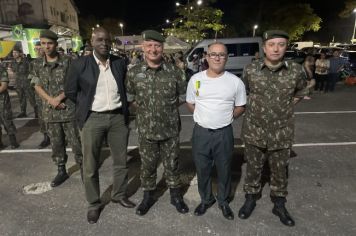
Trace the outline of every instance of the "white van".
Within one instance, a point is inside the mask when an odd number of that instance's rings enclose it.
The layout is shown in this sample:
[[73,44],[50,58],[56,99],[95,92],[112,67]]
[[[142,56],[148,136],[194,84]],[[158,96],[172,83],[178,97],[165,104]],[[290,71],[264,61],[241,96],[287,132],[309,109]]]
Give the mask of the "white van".
[[259,52],[260,58],[264,55],[262,47],[262,38],[258,37],[249,37],[247,38],[229,38],[211,39],[207,39],[203,40],[195,45],[191,50],[187,52],[186,56],[186,60],[188,64],[192,62],[194,55],[202,55],[204,51],[208,52],[208,45],[216,41],[223,43],[226,45],[228,52],[228,59],[225,68],[228,71],[237,75],[241,75],[244,67],[252,62],[256,52]]

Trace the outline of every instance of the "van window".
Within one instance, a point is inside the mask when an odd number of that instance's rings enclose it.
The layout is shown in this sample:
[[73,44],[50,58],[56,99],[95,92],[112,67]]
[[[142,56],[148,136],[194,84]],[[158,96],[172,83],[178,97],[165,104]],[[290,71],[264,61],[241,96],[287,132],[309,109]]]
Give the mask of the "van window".
[[204,51],[204,48],[198,48],[194,49],[194,51],[192,53],[191,52],[188,58],[188,60],[190,63],[193,59],[193,55],[195,54],[198,55],[202,55]]
[[255,52],[259,52],[259,45],[256,41],[256,43],[250,43],[232,44],[226,44],[227,50],[228,48],[228,53],[229,57],[233,57],[250,56],[254,56],[255,54]]

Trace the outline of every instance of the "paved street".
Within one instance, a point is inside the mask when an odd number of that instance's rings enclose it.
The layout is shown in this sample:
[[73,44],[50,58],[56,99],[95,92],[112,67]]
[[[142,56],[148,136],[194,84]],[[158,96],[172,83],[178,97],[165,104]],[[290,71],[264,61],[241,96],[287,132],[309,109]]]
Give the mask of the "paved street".
[[[182,177],[186,185],[186,192],[184,196],[190,209],[187,215],[178,214],[169,201],[169,192],[162,179],[162,167],[159,168],[159,199],[146,216],[141,217],[135,214],[135,209],[127,209],[109,202],[111,186],[111,161],[108,150],[103,150],[103,158],[107,158],[100,170],[102,198],[107,204],[103,211],[97,224],[89,225],[86,220],[86,203],[78,169],[70,153],[68,166],[71,176],[65,183],[54,189],[49,188],[49,182],[56,174],[56,168],[50,157],[50,149],[40,150],[36,148],[42,137],[38,130],[37,120],[33,119],[33,109],[28,105],[29,118],[14,120],[18,130],[17,136],[21,146],[17,150],[3,149],[0,153],[0,235],[52,235],[131,235],[232,235],[356,235],[356,87],[346,87],[339,82],[334,93],[313,95],[313,100],[304,100],[296,106],[296,125],[294,150],[298,155],[290,160],[289,177],[289,192],[287,208],[296,221],[296,226],[291,228],[283,225],[271,212],[273,205],[270,200],[268,182],[264,185],[262,197],[257,203],[257,207],[249,219],[243,221],[236,216],[244,200],[242,188],[245,175],[245,165],[243,161],[243,148],[240,138],[241,119],[234,122],[235,138],[235,149],[232,166],[233,172],[233,186],[231,206],[235,213],[235,221],[226,221],[216,203],[204,216],[198,217],[194,216],[193,211],[200,201],[194,176],[194,166],[191,155],[190,137],[193,125],[192,118],[185,107],[181,108],[182,122],[181,143]],[[139,176],[140,160],[137,147],[137,137],[133,122],[130,123],[131,130],[129,142],[129,194],[134,202],[139,203],[142,197]],[[13,92],[11,98],[15,117],[20,112],[17,97]],[[8,137],[4,133],[1,139],[8,146]]]

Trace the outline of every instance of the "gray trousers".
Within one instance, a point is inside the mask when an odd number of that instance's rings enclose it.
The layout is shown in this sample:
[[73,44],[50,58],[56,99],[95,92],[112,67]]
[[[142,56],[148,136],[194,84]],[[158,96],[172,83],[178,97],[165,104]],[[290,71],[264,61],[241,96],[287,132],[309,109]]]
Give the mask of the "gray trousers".
[[126,192],[128,179],[127,156],[128,128],[125,123],[123,114],[108,114],[92,112],[81,130],[81,135],[83,155],[83,178],[86,197],[89,206],[89,210],[93,209],[97,209],[101,207],[99,177],[99,169],[102,163],[100,159],[101,150],[104,139],[106,137],[109,145],[113,162],[113,186],[111,196],[112,199],[117,200],[126,197]]
[[211,176],[214,164],[216,167],[218,178],[218,189],[217,198],[219,205],[227,205],[231,189],[231,162],[234,145],[233,130],[231,125],[225,127],[220,129],[214,130],[204,128],[196,124],[193,131],[192,144],[193,156],[197,172],[198,188],[202,203],[208,204],[215,200],[212,191],[212,180]]

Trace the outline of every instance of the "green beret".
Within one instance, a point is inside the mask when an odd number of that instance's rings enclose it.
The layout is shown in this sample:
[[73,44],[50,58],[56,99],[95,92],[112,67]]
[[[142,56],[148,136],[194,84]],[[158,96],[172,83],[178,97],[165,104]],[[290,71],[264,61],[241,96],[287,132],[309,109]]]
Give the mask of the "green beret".
[[288,40],[289,39],[289,35],[285,31],[279,30],[268,30],[263,33],[263,41],[264,41],[275,38],[284,38]]
[[57,34],[50,30],[46,29],[47,30],[42,30],[40,34],[40,38],[46,38],[51,39],[57,41],[58,37]]
[[41,45],[40,41],[36,41],[35,46],[41,46]]
[[147,41],[151,40],[163,43],[164,41],[165,43],[165,39],[164,36],[162,36],[159,32],[152,30],[147,30],[142,32],[142,36],[143,40]]

